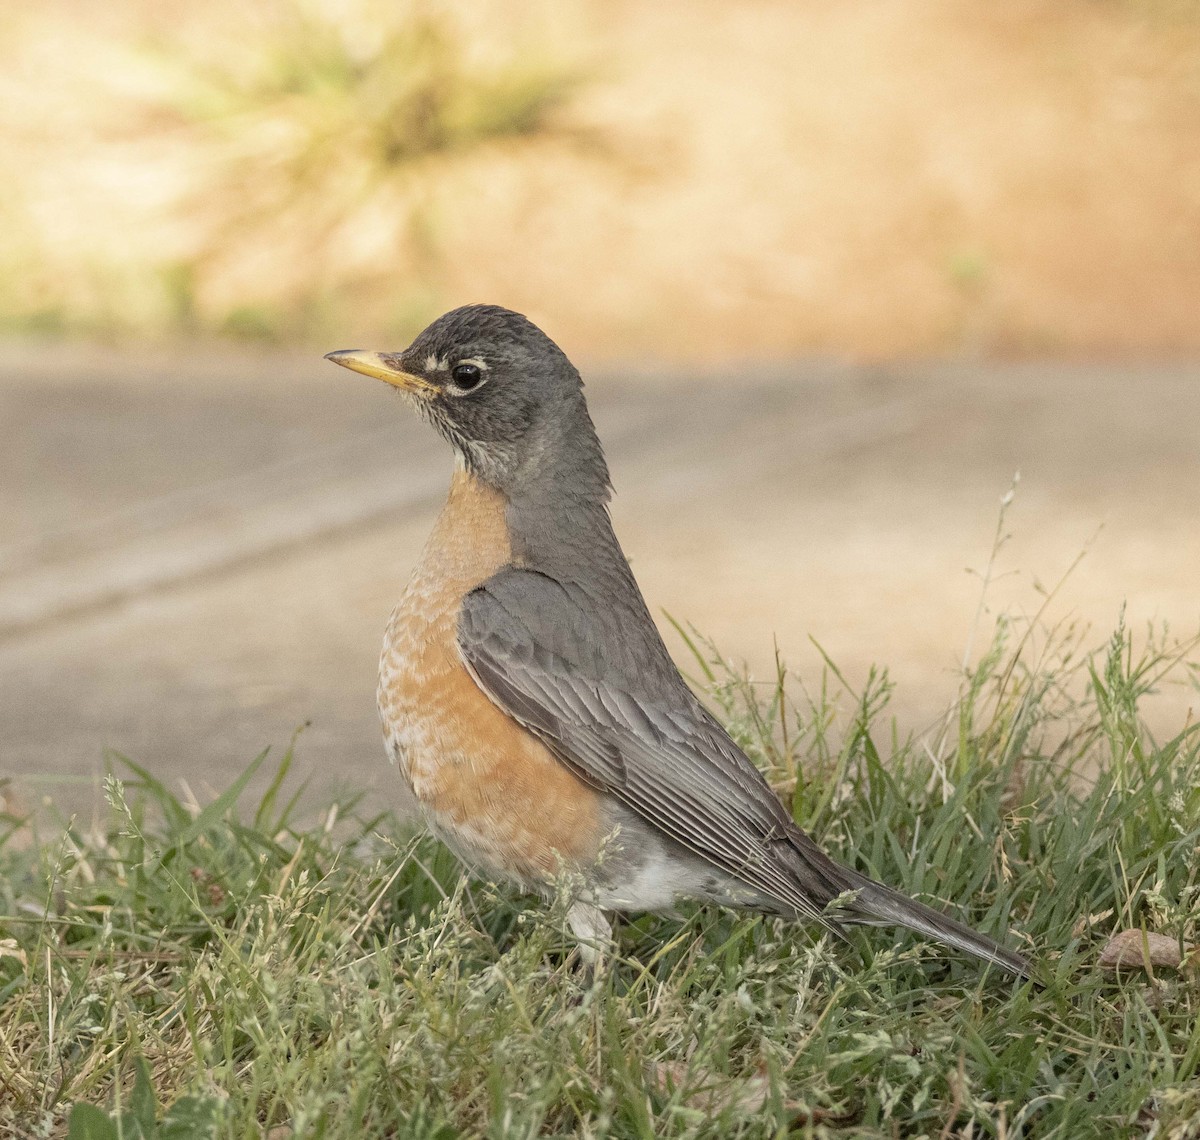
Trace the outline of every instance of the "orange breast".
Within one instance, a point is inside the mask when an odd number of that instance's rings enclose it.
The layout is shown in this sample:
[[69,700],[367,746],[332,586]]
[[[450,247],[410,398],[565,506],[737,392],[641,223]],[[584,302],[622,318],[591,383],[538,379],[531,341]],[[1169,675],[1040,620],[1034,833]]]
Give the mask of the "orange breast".
[[387,744],[436,830],[468,860],[528,883],[552,878],[560,865],[581,866],[595,860],[601,841],[600,807],[596,792],[573,775],[537,740],[495,706],[466,670],[456,647],[457,618],[463,596],[512,560],[502,495],[460,470],[455,475],[447,502],[409,584],[389,622],[381,661],[379,701]]

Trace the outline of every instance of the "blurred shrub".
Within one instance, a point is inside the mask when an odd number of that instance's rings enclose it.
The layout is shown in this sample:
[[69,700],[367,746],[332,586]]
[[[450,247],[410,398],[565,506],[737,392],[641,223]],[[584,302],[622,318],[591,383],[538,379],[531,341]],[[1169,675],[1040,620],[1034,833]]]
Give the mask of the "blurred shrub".
[[110,101],[103,178],[117,190],[155,179],[164,186],[139,222],[130,214],[124,241],[114,242],[110,228],[122,219],[100,216],[55,245],[53,224],[39,226],[36,209],[12,224],[25,237],[22,265],[10,254],[0,298],[7,324],[50,329],[214,331],[263,339],[295,334],[338,319],[373,287],[387,291],[397,325],[409,326],[429,315],[438,259],[439,210],[452,206],[445,190],[482,185],[488,154],[571,135],[563,116],[581,82],[581,68],[546,46],[543,29],[522,27],[512,11],[417,0],[274,0],[222,14],[226,19],[150,35],[144,30],[96,57],[93,77],[102,83],[120,72],[125,90],[94,89],[91,97]]

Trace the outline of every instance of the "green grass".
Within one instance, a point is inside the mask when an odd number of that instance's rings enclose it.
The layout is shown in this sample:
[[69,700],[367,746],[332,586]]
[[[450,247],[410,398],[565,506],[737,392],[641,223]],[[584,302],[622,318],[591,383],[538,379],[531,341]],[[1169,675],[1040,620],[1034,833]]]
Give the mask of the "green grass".
[[1002,625],[993,649],[964,677],[961,700],[941,728],[919,742],[890,738],[886,674],[850,695],[832,667],[812,692],[780,670],[776,684],[752,685],[698,646],[699,672],[735,734],[828,849],[881,878],[958,911],[1037,957],[1046,986],[1021,985],[900,933],[861,931],[849,948],[800,925],[697,908],[680,920],[640,916],[620,927],[618,955],[594,981],[579,968],[558,908],[462,879],[452,858],[430,839],[409,840],[394,818],[340,802],[301,825],[284,799],[290,753],[255,806],[238,808],[246,778],[201,812],[128,763],[110,783],[111,816],[101,832],[9,827],[0,861],[0,1134],[113,1137],[775,1136],[1200,1136],[1200,978],[1196,971],[1099,971],[1094,959],[1115,930],[1139,928],[1200,942],[1200,741],[1192,730],[1155,742],[1138,707],[1156,685],[1196,683],[1184,651],[1159,644],[1135,655],[1124,629],[1096,654],[1082,653],[1077,640]]

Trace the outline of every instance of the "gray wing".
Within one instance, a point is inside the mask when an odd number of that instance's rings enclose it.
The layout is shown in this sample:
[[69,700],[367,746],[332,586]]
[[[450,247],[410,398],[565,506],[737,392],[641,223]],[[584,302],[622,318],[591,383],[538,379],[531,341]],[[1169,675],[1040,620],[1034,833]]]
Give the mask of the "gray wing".
[[583,779],[609,793],[663,833],[726,874],[796,912],[819,918],[824,904],[850,886],[839,867],[827,859],[797,827],[755,767],[684,684],[644,609],[602,605],[581,587],[532,571],[508,568],[468,594],[459,616],[458,645],[463,659],[489,697],[548,746],[555,756]]

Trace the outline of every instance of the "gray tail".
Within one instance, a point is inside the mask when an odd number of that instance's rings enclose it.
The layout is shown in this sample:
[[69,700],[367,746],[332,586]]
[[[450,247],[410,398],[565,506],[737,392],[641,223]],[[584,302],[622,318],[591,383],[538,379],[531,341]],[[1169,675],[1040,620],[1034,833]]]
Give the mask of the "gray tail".
[[900,925],[934,940],[995,964],[1019,977],[1030,978],[1034,977],[1032,964],[1026,957],[1001,945],[991,938],[917,901],[846,868],[841,868],[857,895],[837,917],[841,922],[876,925]]

